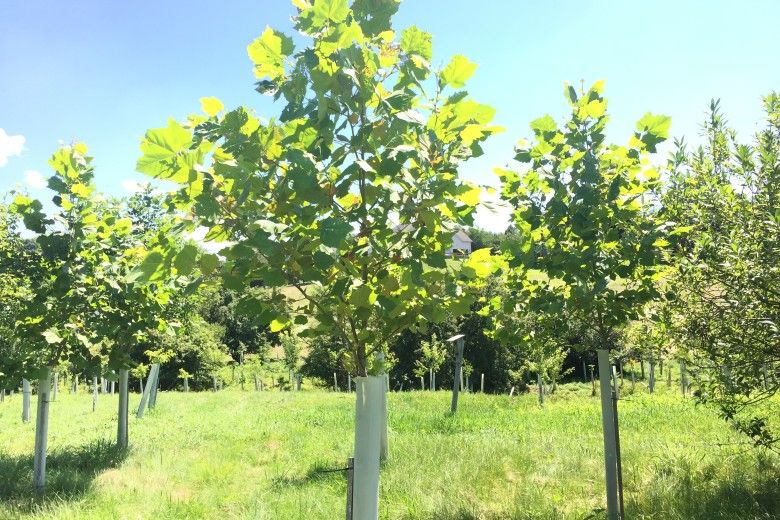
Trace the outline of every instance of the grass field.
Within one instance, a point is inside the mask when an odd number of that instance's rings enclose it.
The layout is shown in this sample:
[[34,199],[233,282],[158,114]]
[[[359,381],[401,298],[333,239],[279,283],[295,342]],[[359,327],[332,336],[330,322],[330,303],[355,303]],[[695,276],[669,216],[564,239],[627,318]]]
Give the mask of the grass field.
[[[157,407],[140,420],[130,417],[130,452],[118,453],[112,445],[116,430],[116,396],[100,396],[97,413],[91,413],[91,395],[61,393],[51,408],[48,490],[44,498],[35,498],[30,490],[34,425],[20,423],[21,396],[15,395],[0,405],[0,518],[186,519],[190,518],[343,519],[346,483],[342,473],[321,471],[343,466],[352,449],[353,395],[321,391],[254,393],[227,390],[219,393],[161,393]],[[603,517],[603,465],[599,402],[585,385],[565,385],[540,409],[534,396],[463,395],[457,416],[448,416],[450,393],[411,392],[390,394],[390,459],[382,469],[380,517],[384,519],[579,519]],[[761,519],[780,518],[780,456],[748,447],[711,411],[664,389],[652,396],[640,392],[620,402],[627,518],[668,520]],[[139,394],[132,394],[131,407],[138,404]]]

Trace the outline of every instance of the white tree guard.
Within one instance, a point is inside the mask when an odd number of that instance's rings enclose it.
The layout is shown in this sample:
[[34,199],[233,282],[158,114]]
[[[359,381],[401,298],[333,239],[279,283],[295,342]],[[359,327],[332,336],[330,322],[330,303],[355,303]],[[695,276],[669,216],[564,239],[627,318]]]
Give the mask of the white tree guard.
[[38,387],[38,401],[35,438],[33,483],[36,490],[41,491],[45,488],[46,461],[48,434],[49,404],[51,385],[50,369],[46,368],[39,380]]
[[353,516],[354,520],[378,520],[381,418],[382,412],[382,397],[385,380],[383,376],[355,377],[356,389],[354,489]]

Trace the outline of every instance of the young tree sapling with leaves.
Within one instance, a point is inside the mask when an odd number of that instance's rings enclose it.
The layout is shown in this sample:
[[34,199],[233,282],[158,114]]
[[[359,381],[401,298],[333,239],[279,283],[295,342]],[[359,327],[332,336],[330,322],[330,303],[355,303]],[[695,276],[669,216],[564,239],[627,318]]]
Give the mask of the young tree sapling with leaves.
[[[660,172],[650,162],[650,155],[667,136],[670,124],[669,117],[647,114],[640,119],[627,146],[607,145],[604,132],[608,119],[603,91],[603,82],[599,81],[586,91],[579,93],[570,85],[565,90],[572,116],[560,127],[549,114],[530,123],[535,140],[520,142],[515,159],[523,165],[522,171],[497,169],[502,182],[502,198],[514,207],[513,220],[519,234],[508,242],[509,272],[508,283],[514,295],[505,305],[511,308],[514,302],[528,301],[532,311],[554,315],[564,312],[584,324],[595,333],[599,350],[613,349],[617,329],[631,319],[636,319],[644,304],[658,297],[657,283],[665,230],[655,214],[654,191],[660,181]],[[616,460],[608,445],[614,433],[611,401],[605,392],[609,386],[609,364],[602,361],[599,366],[602,384],[602,413],[605,430],[605,459],[607,471],[608,517],[617,518]]]
[[[414,26],[396,33],[390,24],[399,0],[295,0],[294,26],[309,45],[296,50],[293,39],[269,27],[247,48],[258,80],[257,89],[283,104],[275,119],[259,119],[246,107],[228,111],[214,98],[201,99],[205,116],[192,116],[184,123],[170,121],[166,127],[150,130],[142,143],[141,172],[182,185],[171,201],[192,216],[191,225],[208,227],[207,240],[233,242],[220,253],[225,260],[219,269],[226,287],[238,290],[258,280],[275,290],[271,300],[247,298],[242,308],[269,321],[273,333],[296,323],[310,333],[338,333],[358,377],[355,466],[355,510],[363,518],[377,517],[379,435],[369,418],[380,409],[383,382],[373,376],[373,353],[385,349],[389,341],[402,331],[467,311],[473,299],[457,281],[461,264],[447,259],[445,253],[459,227],[471,225],[481,189],[458,179],[458,168],[465,160],[482,154],[480,143],[499,129],[489,125],[495,111],[470,99],[462,88],[477,66],[462,56],[455,56],[443,70],[433,70],[431,35]],[[217,269],[215,257],[204,256],[199,263],[205,272]]]

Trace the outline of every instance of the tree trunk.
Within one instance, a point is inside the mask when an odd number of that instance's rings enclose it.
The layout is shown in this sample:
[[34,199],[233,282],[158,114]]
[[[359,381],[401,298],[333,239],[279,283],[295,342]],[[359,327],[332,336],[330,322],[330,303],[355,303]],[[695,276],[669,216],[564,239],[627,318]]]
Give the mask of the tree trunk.
[[96,411],[96,407],[98,395],[98,377],[94,375],[93,380],[93,400],[92,411],[94,412]]
[[367,376],[365,377],[356,377],[355,453],[354,470],[353,511],[353,518],[361,520],[376,520],[378,516],[379,486],[380,452],[380,436],[382,401],[382,395],[385,384],[384,378],[380,376]]
[[58,388],[58,372],[54,372],[53,377],[52,391],[51,396],[51,400],[52,402],[56,401]]
[[648,384],[649,392],[652,393],[654,392],[655,382],[655,363],[651,357],[649,365],[649,374]]
[[537,380],[538,390],[539,396],[538,395],[539,402],[539,404],[542,408],[544,405],[544,390],[542,378],[540,371],[537,374]]
[[23,402],[22,419],[25,423],[30,421],[30,410],[31,388],[30,381],[26,379],[23,379]]
[[34,459],[34,468],[33,483],[35,488],[38,492],[42,492],[45,487],[46,461],[48,433],[49,404],[51,385],[50,369],[46,367],[38,383],[38,402],[36,424]]
[[128,386],[129,376],[129,371],[126,369],[120,369],[119,374],[119,385],[118,389],[119,393],[118,416],[117,447],[125,450],[128,446],[128,434],[129,390]]

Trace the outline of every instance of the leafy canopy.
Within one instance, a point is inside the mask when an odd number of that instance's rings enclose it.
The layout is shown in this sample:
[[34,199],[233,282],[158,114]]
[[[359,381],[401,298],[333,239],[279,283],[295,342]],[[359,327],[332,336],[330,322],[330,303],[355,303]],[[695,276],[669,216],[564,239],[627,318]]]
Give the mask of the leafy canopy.
[[[482,154],[481,143],[499,129],[489,125],[495,110],[470,99],[462,88],[476,66],[459,55],[441,72],[431,68],[431,35],[414,26],[397,33],[390,22],[398,7],[398,0],[316,0],[296,0],[295,27],[310,44],[297,50],[289,37],[268,27],[248,48],[261,93],[273,96],[283,106],[277,116],[265,121],[244,107],[213,113],[221,104],[211,100],[202,104],[206,115],[192,115],[183,124],[171,120],[166,127],[150,130],[144,139],[138,171],[179,183],[182,187],[170,200],[189,216],[191,225],[207,227],[206,240],[230,242],[220,253],[220,265],[215,258],[201,255],[196,263],[205,274],[218,270],[226,287],[237,291],[256,282],[275,289],[272,298],[259,300],[251,296],[244,307],[279,331],[294,324],[312,332],[337,332],[359,374],[368,371],[368,352],[384,348],[390,338],[402,331],[442,319],[449,313],[465,313],[473,298],[458,279],[475,275],[475,270],[446,259],[445,252],[459,226],[471,225],[480,189],[458,179],[458,167],[463,161]],[[163,253],[148,257],[142,277],[154,277],[163,264]]]

